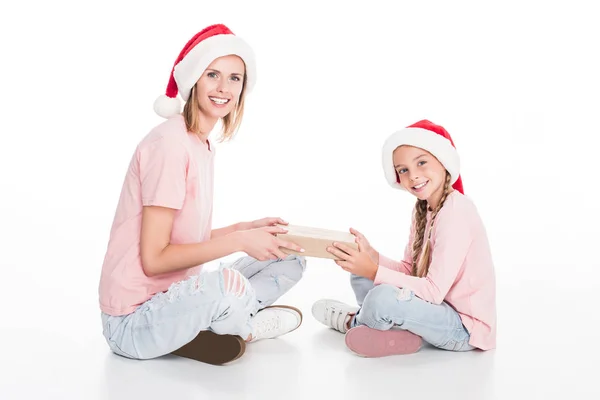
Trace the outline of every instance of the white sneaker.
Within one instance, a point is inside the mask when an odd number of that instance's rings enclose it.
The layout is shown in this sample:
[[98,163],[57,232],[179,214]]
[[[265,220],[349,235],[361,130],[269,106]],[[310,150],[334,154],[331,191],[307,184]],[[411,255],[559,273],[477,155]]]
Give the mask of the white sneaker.
[[316,320],[327,326],[336,330],[342,333],[346,333],[349,329],[348,324],[354,314],[358,311],[358,307],[354,307],[338,301],[330,299],[323,299],[314,303],[312,307],[312,314]]
[[290,333],[299,327],[302,322],[302,314],[299,309],[289,306],[276,305],[266,307],[258,312],[251,320],[251,324],[253,329],[251,343],[263,339],[270,339]]

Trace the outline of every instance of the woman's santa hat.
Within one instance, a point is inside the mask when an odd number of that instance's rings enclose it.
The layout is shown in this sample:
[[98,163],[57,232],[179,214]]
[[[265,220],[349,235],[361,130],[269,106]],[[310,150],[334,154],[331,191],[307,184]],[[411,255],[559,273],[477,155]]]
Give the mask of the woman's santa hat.
[[447,131],[441,126],[433,123],[427,120],[422,120],[418,122],[392,134],[384,144],[382,152],[382,161],[384,172],[386,179],[391,186],[395,188],[405,190],[400,183],[400,179],[393,162],[393,153],[395,149],[402,145],[407,145],[423,149],[435,156],[451,175],[451,184],[455,190],[457,190],[464,194],[462,179],[460,175],[460,160],[452,139]]
[[229,55],[237,55],[244,61],[246,70],[247,79],[245,83],[245,91],[250,93],[256,81],[256,69],[255,56],[251,47],[243,40],[234,34],[229,28],[222,24],[215,24],[207,27],[198,33],[184,46],[174,64],[165,93],[157,98],[154,104],[154,109],[156,113],[164,118],[168,118],[181,112],[181,102],[177,97],[178,93],[184,101],[188,100],[191,90],[208,66],[217,58]]

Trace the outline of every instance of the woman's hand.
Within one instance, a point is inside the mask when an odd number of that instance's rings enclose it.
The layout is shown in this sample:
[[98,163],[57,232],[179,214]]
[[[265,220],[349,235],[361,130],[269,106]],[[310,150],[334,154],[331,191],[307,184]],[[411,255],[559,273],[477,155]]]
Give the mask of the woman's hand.
[[[294,243],[280,239],[275,235],[287,233],[287,229],[277,226],[268,225],[258,228],[238,231],[231,234],[239,244],[240,249],[250,256],[260,261],[284,259],[288,256],[280,248],[284,248],[299,252],[304,252],[304,249]],[[265,223],[265,221],[260,219],[261,223]]]
[[278,217],[266,217],[261,219],[260,219],[249,222],[243,222],[238,224],[240,230],[248,230],[261,228],[269,226],[286,225],[289,223]]

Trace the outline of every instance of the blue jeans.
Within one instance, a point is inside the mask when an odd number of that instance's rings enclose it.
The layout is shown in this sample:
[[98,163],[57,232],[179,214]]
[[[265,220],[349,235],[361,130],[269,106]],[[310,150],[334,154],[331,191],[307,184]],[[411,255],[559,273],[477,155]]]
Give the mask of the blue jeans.
[[111,316],[101,312],[104,336],[111,350],[115,353],[128,358],[141,359],[150,359],[171,353],[194,339],[200,331],[210,330],[218,334],[240,335],[245,340],[252,332],[250,321],[257,311],[270,305],[295,285],[302,277],[306,264],[305,258],[290,254],[285,260],[259,261],[251,257],[243,257],[231,263],[222,263],[216,271],[202,272],[185,280],[172,284],[166,292],[157,294],[141,305],[132,313],[122,316]]
[[458,313],[445,302],[439,305],[430,303],[414,295],[412,291],[386,284],[374,286],[373,281],[356,275],[351,275],[351,285],[355,294],[360,309],[352,320],[350,327],[365,325],[376,330],[388,330],[394,327],[409,331],[419,336],[425,341],[440,349],[455,351],[467,351],[475,349],[469,343],[470,335],[464,326]]

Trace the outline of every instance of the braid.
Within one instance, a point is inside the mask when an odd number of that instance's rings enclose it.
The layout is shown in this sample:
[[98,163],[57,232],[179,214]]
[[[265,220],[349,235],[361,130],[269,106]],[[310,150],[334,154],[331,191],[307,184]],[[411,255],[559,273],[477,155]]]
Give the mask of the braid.
[[415,207],[415,234],[412,249],[412,275],[417,276],[417,265],[419,257],[421,253],[426,225],[426,218],[428,205],[426,200],[417,200]]
[[423,277],[427,275],[430,262],[431,248],[430,240],[437,215],[443,206],[446,200],[450,190],[450,183],[451,177],[449,173],[446,173],[443,194],[435,210],[432,212],[430,228],[426,242],[424,239],[424,232],[421,233],[420,247],[422,247],[424,241],[425,243],[425,248],[416,268],[415,266],[415,255],[413,252],[413,275]]

